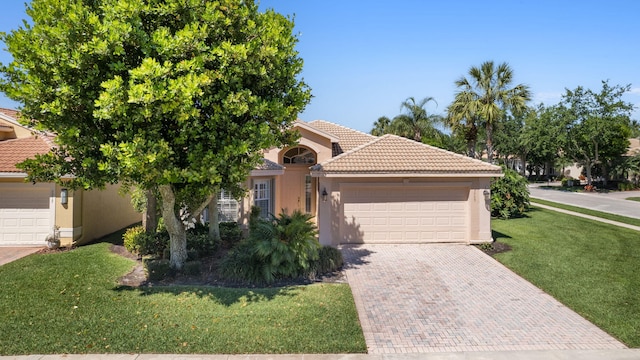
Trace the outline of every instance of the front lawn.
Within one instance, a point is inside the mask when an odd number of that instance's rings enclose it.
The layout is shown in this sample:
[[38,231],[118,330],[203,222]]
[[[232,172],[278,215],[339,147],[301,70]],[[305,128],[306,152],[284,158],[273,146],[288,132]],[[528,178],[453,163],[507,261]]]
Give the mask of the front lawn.
[[34,255],[0,267],[0,355],[68,353],[199,353],[222,354],[263,353],[365,353],[366,347],[350,289],[347,284],[320,284],[297,287],[262,289],[238,289],[203,287],[157,287],[140,289],[116,286],[116,279],[132,269],[134,262],[109,252],[110,243],[100,243],[61,253]]
[[512,251],[496,255],[497,259],[515,272],[542,289],[630,347],[640,347],[640,240],[639,232],[599,222],[533,207],[526,218],[506,220],[491,220],[495,240],[511,245]]
[[626,200],[628,200],[640,202],[640,197],[630,197],[626,198]]

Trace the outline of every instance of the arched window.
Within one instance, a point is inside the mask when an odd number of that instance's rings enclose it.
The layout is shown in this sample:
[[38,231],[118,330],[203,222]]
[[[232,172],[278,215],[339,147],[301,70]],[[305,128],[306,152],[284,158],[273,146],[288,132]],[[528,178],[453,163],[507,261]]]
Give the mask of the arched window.
[[283,164],[301,164],[312,165],[316,163],[316,157],[315,152],[306,148],[302,147],[297,147],[287,150],[283,156]]

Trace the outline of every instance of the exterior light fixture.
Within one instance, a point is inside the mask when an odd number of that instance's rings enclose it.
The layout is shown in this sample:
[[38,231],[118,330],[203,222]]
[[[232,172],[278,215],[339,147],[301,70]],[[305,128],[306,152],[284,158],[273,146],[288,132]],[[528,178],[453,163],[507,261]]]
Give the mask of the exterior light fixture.
[[490,190],[486,189],[483,192],[484,197],[485,201],[490,201],[491,199],[491,194]]
[[325,202],[327,201],[328,194],[325,187],[324,189],[323,187],[323,190],[321,194],[322,197],[322,201]]
[[64,188],[62,189],[61,190],[60,197],[60,201],[62,205],[67,205],[68,203],[68,189]]
[[489,211],[491,211],[491,192],[489,189],[485,189],[483,192],[485,203],[485,208]]

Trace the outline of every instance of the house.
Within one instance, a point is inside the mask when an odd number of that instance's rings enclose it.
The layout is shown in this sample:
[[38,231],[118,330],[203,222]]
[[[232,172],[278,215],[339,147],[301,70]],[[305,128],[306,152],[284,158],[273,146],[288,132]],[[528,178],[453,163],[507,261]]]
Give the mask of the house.
[[79,244],[88,242],[141,220],[141,215],[134,211],[128,196],[123,197],[118,194],[118,187],[113,185],[103,190],[94,190],[90,191],[78,190],[73,191],[52,183],[40,183],[34,184],[25,182],[26,174],[14,166],[19,163],[38,154],[48,153],[54,146],[53,136],[42,133],[37,134],[17,122],[18,113],[13,110],[0,108],[0,246],[44,246],[46,237],[53,233],[54,226],[58,227],[61,245],[67,246],[73,243]]
[[218,203],[219,215],[225,220],[237,220],[246,226],[250,206],[260,207],[262,216],[298,210],[311,214],[318,225],[320,242],[325,245],[335,245],[349,243],[423,243],[438,242],[479,243],[492,241],[490,225],[490,180],[503,175],[500,167],[394,135],[374,136],[321,120],[307,122],[297,121],[294,126],[301,135],[298,145],[284,149],[274,148],[264,151],[264,163],[252,172],[248,184],[249,196],[237,202],[222,191]]

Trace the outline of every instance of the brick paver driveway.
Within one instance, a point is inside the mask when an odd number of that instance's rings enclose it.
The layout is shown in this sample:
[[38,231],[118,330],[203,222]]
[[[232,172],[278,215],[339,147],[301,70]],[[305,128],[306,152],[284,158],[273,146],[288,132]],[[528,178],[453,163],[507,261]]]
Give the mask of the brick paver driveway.
[[473,246],[457,245],[367,245],[342,247],[346,265],[346,274],[353,293],[369,352],[374,353],[532,350],[575,349],[619,349],[625,346],[598,328]]

